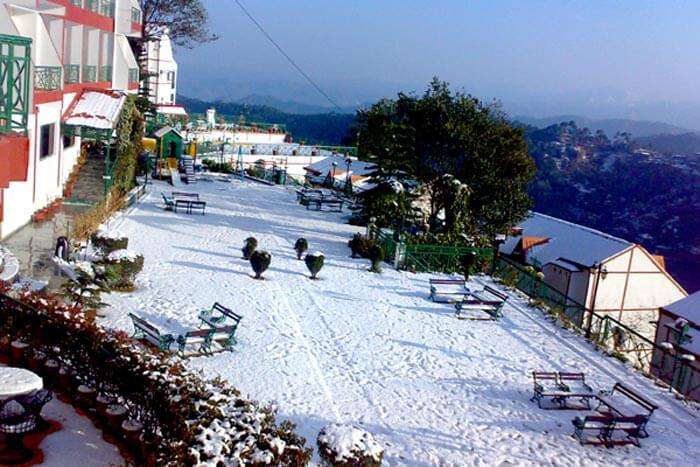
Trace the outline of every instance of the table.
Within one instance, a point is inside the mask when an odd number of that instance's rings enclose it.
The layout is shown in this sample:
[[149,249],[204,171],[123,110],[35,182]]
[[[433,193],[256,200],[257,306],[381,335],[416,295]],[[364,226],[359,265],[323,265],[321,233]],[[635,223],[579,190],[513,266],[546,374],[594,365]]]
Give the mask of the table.
[[[6,403],[9,404],[16,398],[27,395],[40,390],[43,388],[43,381],[41,377],[26,369],[10,367],[0,367],[0,407],[4,408]],[[0,451],[0,464],[5,465],[20,464],[28,462],[32,457],[32,452],[24,447],[22,440],[25,429],[20,428],[16,432],[9,428],[10,432],[3,428],[4,441],[4,445]]]
[[0,400],[2,400],[27,394],[39,390],[43,388],[43,379],[31,371],[25,369],[12,367],[0,367]]

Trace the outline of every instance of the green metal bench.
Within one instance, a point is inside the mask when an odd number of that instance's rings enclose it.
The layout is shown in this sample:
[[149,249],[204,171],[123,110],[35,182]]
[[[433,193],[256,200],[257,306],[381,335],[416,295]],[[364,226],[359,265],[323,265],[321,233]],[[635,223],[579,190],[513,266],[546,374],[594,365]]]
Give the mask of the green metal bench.
[[211,349],[211,345],[214,332],[214,328],[209,328],[203,329],[189,331],[182,335],[178,336],[177,340],[178,346],[178,350],[183,353],[187,346],[198,345],[198,350],[203,353],[208,353]]
[[129,316],[133,322],[134,330],[133,338],[145,340],[154,345],[161,351],[169,351],[171,344],[176,340],[172,334],[162,334],[159,329],[149,323],[145,320],[129,312]]
[[[224,347],[230,349],[236,342],[235,334],[242,318],[243,317],[217,302],[208,310],[203,310],[198,316],[203,326],[207,326],[214,331],[212,338],[213,341],[218,343]],[[226,324],[228,320],[232,324]]]
[[174,211],[175,209],[175,202],[173,198],[167,196],[163,193],[161,192],[162,197],[165,205],[165,209]]
[[455,305],[457,318],[460,318],[463,310],[472,309],[480,310],[489,314],[492,320],[499,320],[502,316],[502,310],[508,299],[507,295],[487,285],[482,291],[469,292],[464,296],[463,300]]

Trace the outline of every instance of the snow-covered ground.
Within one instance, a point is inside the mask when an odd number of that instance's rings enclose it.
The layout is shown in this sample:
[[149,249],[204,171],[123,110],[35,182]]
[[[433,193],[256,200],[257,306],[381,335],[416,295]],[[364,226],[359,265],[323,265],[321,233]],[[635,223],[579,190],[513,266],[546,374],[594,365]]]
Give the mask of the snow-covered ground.
[[[197,311],[218,301],[244,316],[235,351],[189,359],[189,364],[210,376],[220,375],[253,398],[276,403],[281,418],[291,419],[313,447],[319,430],[329,422],[354,423],[373,433],[385,449],[386,465],[492,465],[496,464],[621,465],[696,465],[700,454],[700,424],[695,414],[638,374],[593,350],[586,341],[552,325],[517,297],[510,301],[500,322],[456,320],[453,307],[428,301],[428,275],[393,271],[386,265],[382,275],[367,273],[368,261],[350,259],[346,241],[359,229],[340,222],[340,215],[305,210],[285,188],[238,182],[224,183],[219,181],[178,188],[198,192],[207,203],[206,216],[162,211],[160,192],[172,189],[157,181],[142,204],[114,221],[110,228],[130,238],[129,248],[145,255],[145,266],[134,293],[110,295],[105,325],[132,331],[127,312],[134,312],[166,331],[176,334],[198,326]],[[650,438],[642,440],[642,447],[601,448],[580,446],[572,437],[572,419],[581,412],[540,410],[531,399],[531,370],[583,370],[596,389],[609,389],[617,381],[623,381],[660,405],[648,427]],[[250,265],[240,257],[244,239],[252,234],[273,257],[265,281],[252,280]],[[327,262],[316,281],[310,280],[304,262],[296,260],[292,244],[301,235],[309,240],[309,250],[325,253]]]

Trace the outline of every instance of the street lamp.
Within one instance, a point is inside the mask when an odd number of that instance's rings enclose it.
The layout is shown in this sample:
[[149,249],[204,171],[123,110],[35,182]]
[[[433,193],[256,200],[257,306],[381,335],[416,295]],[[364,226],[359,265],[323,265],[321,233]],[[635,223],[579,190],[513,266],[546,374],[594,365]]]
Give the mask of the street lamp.
[[352,163],[352,159],[348,156],[347,155],[345,160],[346,168],[346,182],[345,191],[347,195],[351,195],[352,193],[352,187],[350,171],[350,167]]
[[335,186],[335,172],[337,165],[338,165],[336,161],[333,161],[332,164],[332,173],[330,183],[330,187],[332,190]]

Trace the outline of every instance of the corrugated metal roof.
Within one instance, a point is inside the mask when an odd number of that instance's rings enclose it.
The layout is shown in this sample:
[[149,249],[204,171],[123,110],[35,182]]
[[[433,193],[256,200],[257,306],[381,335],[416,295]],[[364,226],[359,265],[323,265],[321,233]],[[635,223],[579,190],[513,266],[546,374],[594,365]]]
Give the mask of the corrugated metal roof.
[[[336,177],[342,174],[343,176],[346,172],[347,166],[345,162],[345,156],[339,155],[334,156],[330,156],[305,167],[303,168],[315,174],[325,176],[332,171],[332,165],[334,161],[336,164],[336,168],[335,173]],[[367,162],[352,159],[352,162],[350,166],[350,174],[354,177],[366,177],[375,169],[375,165]]]
[[[533,212],[529,217],[518,225],[523,228],[522,235],[532,237],[549,237],[549,242],[533,246],[527,251],[527,262],[543,265],[560,259],[564,259],[588,267],[601,262],[633,246],[633,243],[584,226],[572,223],[556,218]],[[522,237],[508,237],[500,249],[503,254],[512,254],[518,245]]]
[[64,118],[65,125],[81,126],[98,129],[106,130],[115,128],[122,108],[127,97],[124,93],[113,91],[90,90],[85,90],[75,98],[78,100],[71,107]]
[[696,324],[700,324],[700,291],[698,291],[682,299],[664,307],[663,308],[676,315]]

